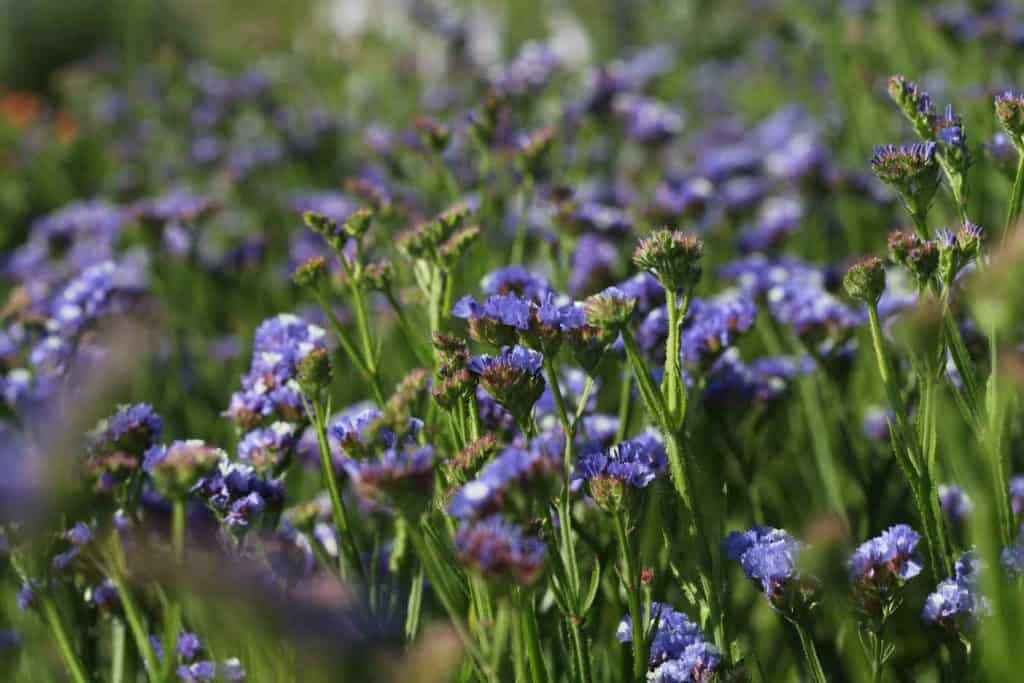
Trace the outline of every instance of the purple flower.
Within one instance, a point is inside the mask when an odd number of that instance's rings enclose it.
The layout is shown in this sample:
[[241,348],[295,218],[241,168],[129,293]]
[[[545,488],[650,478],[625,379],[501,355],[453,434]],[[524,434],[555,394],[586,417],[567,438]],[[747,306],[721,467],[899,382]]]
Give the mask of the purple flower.
[[960,525],[970,514],[973,510],[974,504],[963,489],[957,485],[953,484],[941,484],[938,488],[938,494],[941,508],[943,511],[955,525]]
[[295,447],[300,436],[298,427],[294,424],[286,422],[275,422],[268,427],[255,429],[247,433],[240,442],[238,448],[238,455],[240,460],[251,464],[260,469],[266,468],[277,469],[284,465]]
[[187,683],[202,683],[215,680],[216,674],[216,666],[214,662],[210,661],[201,661],[190,664],[182,665],[177,668],[176,673],[179,679]]
[[542,90],[562,63],[552,46],[539,42],[531,41],[524,44],[514,59],[506,65],[493,73],[490,80],[495,90],[505,96],[522,96]]
[[739,335],[752,328],[757,316],[757,306],[743,294],[729,293],[709,300],[695,299],[690,305],[682,334],[681,357],[684,363],[693,366],[707,366],[724,350],[735,343]]
[[542,375],[543,357],[541,353],[517,345],[513,347],[504,346],[498,356],[483,355],[473,358],[469,365],[469,370],[478,377],[482,387],[521,422],[526,419],[543,393],[546,384]]
[[959,630],[991,612],[988,600],[979,594],[978,585],[978,574],[980,567],[980,561],[976,559],[972,551],[967,551],[956,564],[954,577],[940,582],[935,591],[928,596],[921,616],[925,622],[955,631]]
[[491,272],[483,278],[481,285],[485,295],[514,295],[529,300],[539,300],[546,294],[553,291],[547,279],[530,272],[520,265],[514,265]]
[[463,522],[455,538],[455,548],[460,560],[486,576],[501,580],[511,579],[522,585],[529,585],[538,579],[543,571],[546,554],[546,545],[539,539],[526,535],[521,528],[507,521],[501,515],[494,515],[477,522]]
[[892,577],[904,582],[918,575],[923,568],[916,552],[920,537],[910,526],[903,524],[891,527],[878,536],[867,541],[857,548],[847,564],[851,581],[871,583],[881,587],[887,584]]
[[37,605],[37,598],[35,586],[30,581],[26,580],[22,584],[17,594],[17,602],[19,607],[23,612],[33,608]]
[[611,478],[633,488],[646,488],[656,478],[668,471],[668,461],[663,442],[654,432],[646,432],[638,436],[615,445],[606,450],[582,455],[575,468],[574,479],[590,482],[596,479]]
[[410,446],[402,449],[387,449],[378,458],[367,460],[356,460],[346,457],[343,461],[343,466],[359,496],[373,503],[388,506],[396,506],[402,509],[422,509],[430,497],[434,482],[434,452],[431,446],[414,447]]
[[195,633],[187,632],[183,632],[179,634],[177,642],[177,652],[179,656],[185,662],[191,662],[203,650],[202,645],[198,637]]
[[572,270],[570,274],[569,291],[575,295],[581,295],[607,283],[617,267],[620,259],[618,247],[612,242],[593,233],[588,233],[581,236],[578,240],[573,255]]
[[553,453],[538,447],[526,449],[513,446],[504,450],[492,461],[483,467],[476,478],[459,488],[452,497],[448,510],[449,515],[462,520],[481,517],[502,509],[511,494],[553,474],[559,472],[562,465],[559,448]]
[[[721,656],[714,647],[704,641],[704,634],[698,625],[689,619],[687,615],[663,603],[651,602],[651,619],[656,625],[652,640],[649,664],[652,670],[647,680],[669,682],[683,681],[687,682],[708,680],[721,663]],[[633,628],[631,616],[625,615],[616,629],[616,638],[621,642],[627,643],[632,642]]]
[[1010,478],[1009,489],[1009,493],[1011,500],[1011,504],[1014,515],[1024,514],[1024,475],[1016,475]]
[[638,142],[646,144],[655,144],[662,143],[679,134],[683,127],[683,117],[679,112],[659,101],[638,95],[624,94],[616,98],[613,105],[617,114],[623,118],[627,135]]
[[740,563],[747,577],[760,584],[765,594],[771,598],[780,596],[785,590],[788,583],[800,577],[795,564],[802,544],[784,530],[768,527],[757,526],[746,532],[732,532],[722,544],[728,557]]
[[273,418],[291,422],[303,422],[305,414],[301,392],[297,380],[298,363],[315,349],[326,349],[326,333],[324,329],[307,323],[296,315],[282,314],[262,322],[255,332],[253,359],[249,371],[242,379],[242,390],[233,394],[226,414],[244,427],[254,427]]

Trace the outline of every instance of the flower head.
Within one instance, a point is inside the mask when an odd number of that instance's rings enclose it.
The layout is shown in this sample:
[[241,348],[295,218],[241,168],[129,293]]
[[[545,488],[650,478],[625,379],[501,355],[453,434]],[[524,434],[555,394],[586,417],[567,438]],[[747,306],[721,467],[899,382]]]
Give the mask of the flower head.
[[913,215],[925,216],[939,184],[939,166],[935,157],[937,146],[933,141],[908,145],[890,145],[875,147],[875,153],[871,160],[872,169],[879,179],[892,186],[900,195],[908,211]]
[[544,391],[545,381],[542,374],[543,366],[543,357],[541,353],[519,346],[510,347],[505,346],[498,356],[484,355],[474,358],[469,367],[470,371],[479,378],[480,385],[521,422],[525,420]]
[[511,580],[524,586],[534,583],[543,572],[547,549],[542,541],[526,534],[521,528],[507,521],[501,515],[494,515],[476,522],[464,522],[455,537],[455,548],[460,560],[485,576],[500,580]]
[[203,478],[213,473],[221,463],[227,461],[227,454],[221,449],[207,445],[204,441],[198,440],[174,441],[169,446],[157,445],[148,450],[145,455],[144,468],[152,478],[159,492],[171,499],[180,500],[185,498]]
[[683,233],[677,230],[662,229],[653,232],[642,240],[635,250],[633,260],[636,265],[654,275],[666,289],[674,291],[689,291],[695,286],[701,275],[702,270],[701,263],[704,247],[703,242],[694,235]]
[[414,514],[422,511],[429,501],[434,482],[434,452],[431,446],[416,447],[408,446],[404,448],[389,448],[378,457],[367,460],[357,460],[346,457],[342,464],[359,496],[373,503],[396,508],[406,513]]
[[875,589],[886,591],[915,577],[921,572],[922,567],[921,560],[916,551],[921,540],[921,535],[905,524],[898,524],[888,528],[878,536],[866,541],[857,548],[847,565],[850,573],[850,581],[857,585],[868,585]]
[[967,551],[956,564],[954,576],[939,583],[935,591],[928,596],[921,616],[925,622],[954,632],[958,632],[991,611],[988,600],[980,595],[978,588],[978,573],[981,565],[972,551]]
[[604,450],[582,454],[575,468],[574,480],[587,482],[592,496],[602,509],[613,512],[621,508],[632,489],[643,489],[649,486],[655,478],[664,474],[668,468],[667,456],[661,439],[652,432],[648,432],[623,442]]

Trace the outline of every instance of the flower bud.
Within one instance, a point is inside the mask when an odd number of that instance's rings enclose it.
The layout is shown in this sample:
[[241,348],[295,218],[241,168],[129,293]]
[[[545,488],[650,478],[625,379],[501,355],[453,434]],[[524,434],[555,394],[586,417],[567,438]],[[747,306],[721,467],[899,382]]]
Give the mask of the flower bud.
[[922,217],[926,214],[939,184],[939,174],[940,168],[935,156],[937,145],[933,142],[908,145],[888,145],[874,148],[875,153],[871,160],[872,170],[881,181],[894,187],[910,215]]
[[1024,145],[1024,93],[1019,93],[1007,91],[996,96],[994,102],[996,115],[1007,134],[1019,151]]
[[872,306],[876,305],[885,289],[886,283],[885,271],[881,259],[872,257],[858,262],[849,268],[844,278],[844,287],[851,298]]
[[599,475],[590,479],[589,484],[590,494],[599,508],[606,512],[614,514],[623,510],[625,506],[625,498],[626,492],[623,480],[614,476]]
[[325,389],[330,385],[332,378],[332,366],[329,354],[325,349],[318,348],[309,352],[298,364],[298,382],[303,394],[309,397],[316,396],[321,390]]
[[213,473],[221,461],[227,459],[227,455],[223,450],[208,445],[200,440],[175,441],[169,446],[156,446],[147,452],[144,466],[151,476],[158,491],[163,495],[173,500],[184,500],[199,481]]
[[704,247],[702,241],[694,235],[666,229],[652,232],[640,242],[634,253],[633,260],[636,265],[652,273],[667,290],[688,292],[695,286],[701,275],[701,261]]
[[636,299],[628,296],[622,291],[615,287],[611,287],[590,297],[585,301],[584,306],[588,325],[601,329],[613,336],[629,323],[636,305]]
[[366,265],[362,272],[363,281],[371,291],[387,292],[391,290],[395,277],[395,271],[394,266],[390,260],[384,259]]
[[300,287],[317,290],[327,278],[327,268],[325,259],[321,256],[316,256],[305,261],[297,267],[293,275],[293,281]]
[[356,211],[349,216],[345,222],[342,229],[349,236],[358,240],[364,236],[370,228],[374,213],[369,209],[363,208]]
[[913,125],[917,134],[924,139],[932,139],[935,114],[933,105],[930,96],[920,88],[918,84],[905,78],[901,75],[893,75],[888,82],[888,92],[890,97],[900,108],[906,117]]

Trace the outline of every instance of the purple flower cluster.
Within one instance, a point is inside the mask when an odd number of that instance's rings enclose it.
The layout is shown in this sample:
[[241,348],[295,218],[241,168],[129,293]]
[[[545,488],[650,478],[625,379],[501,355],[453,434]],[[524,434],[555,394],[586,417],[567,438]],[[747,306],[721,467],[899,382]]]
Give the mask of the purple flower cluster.
[[36,219],[31,226],[28,241],[14,250],[1,266],[3,275],[21,280],[28,287],[31,300],[42,303],[55,288],[71,277],[95,265],[113,258],[115,245],[122,232],[126,217],[125,210],[104,200],[90,200],[72,203],[54,212]]
[[972,551],[963,554],[955,566],[954,576],[939,583],[935,591],[928,596],[922,612],[922,618],[926,623],[957,631],[991,612],[989,601],[979,593],[978,576],[981,564]]
[[531,272],[519,265],[512,265],[492,272],[485,276],[481,283],[481,288],[487,296],[502,295],[513,295],[526,300],[540,300],[547,294],[554,291],[546,278]]
[[251,526],[265,513],[269,519],[276,519],[276,515],[280,513],[285,497],[285,486],[283,480],[262,478],[254,467],[245,464],[231,462],[224,458],[214,474],[202,480],[196,487],[195,493],[206,502],[221,518],[228,528],[243,528]]
[[[685,614],[664,603],[652,602],[650,606],[650,619],[655,625],[651,644],[649,681],[660,683],[695,683],[712,680],[722,663],[721,655],[714,646],[706,642],[701,628]],[[616,629],[616,638],[623,643],[632,642],[633,628],[631,616],[625,615]]]
[[859,546],[848,562],[848,568],[851,581],[855,583],[866,583],[878,587],[884,587],[894,579],[901,582],[911,579],[918,575],[922,569],[921,562],[917,554],[917,546],[921,539],[920,535],[905,523],[890,528]]
[[756,526],[745,532],[732,532],[723,543],[724,550],[729,558],[740,563],[746,576],[753,581],[760,584],[762,590],[770,598],[779,597],[784,593],[789,582],[798,578],[797,561],[802,544],[784,530],[770,527]]
[[493,515],[475,522],[464,521],[457,532],[455,539],[455,549],[461,561],[487,577],[506,580],[511,579],[522,585],[529,585],[536,581],[543,572],[547,549],[542,541],[524,533],[523,529],[509,522],[500,515]]
[[[178,635],[176,650],[177,659],[179,664],[175,670],[176,677],[185,683],[204,683],[215,680],[228,681],[240,681],[245,680],[246,676],[244,669],[237,657],[226,660],[219,665],[213,661],[198,658],[205,654],[205,648],[196,634],[188,632],[183,632]],[[163,654],[161,641],[154,636],[152,640],[154,645],[158,647],[158,653],[162,659]]]
[[1024,475],[1016,475],[1010,478],[1009,489],[1009,493],[1011,501],[1012,512],[1017,516],[1024,515]]
[[243,426],[252,427],[275,418],[291,422],[303,422],[305,413],[301,393],[297,380],[298,363],[313,350],[325,348],[326,333],[322,328],[307,323],[295,315],[281,314],[262,323],[256,330],[252,363],[249,371],[242,379],[242,390],[233,394],[226,414]]
[[760,358],[749,364],[743,361],[737,348],[732,348],[725,351],[708,372],[706,385],[702,396],[706,405],[719,407],[744,407],[754,403],[768,403],[783,395],[795,377],[813,372],[817,366],[811,358],[771,357]]
[[752,328],[757,317],[757,308],[754,302],[743,293],[727,293],[710,300],[696,299],[691,303],[682,333],[681,356],[684,363],[692,367],[707,367],[726,349],[734,344],[739,336]]
[[574,471],[574,481],[590,482],[593,488],[595,480],[613,479],[632,488],[647,488],[657,477],[667,473],[668,463],[664,445],[660,437],[649,431],[601,451],[586,453],[579,458]]
[[261,470],[267,469],[278,471],[287,464],[288,459],[296,446],[300,437],[299,427],[292,423],[278,421],[266,427],[257,428],[247,433],[241,440],[238,447],[238,456],[241,461],[248,463]]
[[502,509],[509,497],[519,491],[533,486],[533,482],[546,478],[560,471],[562,465],[559,449],[553,453],[538,447],[526,449],[513,446],[506,449],[482,469],[476,479],[467,483],[455,492],[448,507],[448,512],[452,517],[463,520],[480,517]]
[[428,502],[434,483],[434,452],[431,446],[414,447],[408,446],[404,448],[388,448],[377,457],[366,460],[357,460],[346,457],[343,461],[343,466],[351,481],[354,489],[361,497],[371,503],[408,509],[411,505],[419,509]]

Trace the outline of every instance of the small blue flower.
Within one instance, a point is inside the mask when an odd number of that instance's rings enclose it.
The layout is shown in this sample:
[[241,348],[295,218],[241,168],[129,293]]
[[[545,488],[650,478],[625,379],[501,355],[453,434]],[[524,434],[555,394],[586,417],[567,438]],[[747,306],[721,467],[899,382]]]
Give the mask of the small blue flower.
[[905,581],[917,576],[923,568],[916,552],[920,537],[910,526],[903,524],[891,527],[878,536],[867,541],[858,547],[847,564],[851,581],[872,583],[880,587],[887,583],[891,577]]
[[927,623],[956,631],[991,613],[991,608],[987,599],[979,594],[978,583],[978,574],[981,564],[972,551],[967,551],[956,564],[954,576],[939,583],[935,591],[928,596],[922,614],[923,620]]
[[760,584],[763,591],[770,598],[778,597],[784,592],[789,582],[799,578],[796,563],[802,544],[785,531],[777,528],[757,526],[745,532],[733,532],[722,542],[727,556],[740,563],[747,577]]

